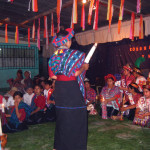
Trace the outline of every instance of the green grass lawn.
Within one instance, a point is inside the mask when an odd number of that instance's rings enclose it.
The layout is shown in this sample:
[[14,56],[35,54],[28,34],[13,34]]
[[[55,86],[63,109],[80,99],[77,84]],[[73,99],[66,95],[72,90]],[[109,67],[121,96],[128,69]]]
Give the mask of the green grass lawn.
[[[132,122],[126,120],[122,122],[118,121],[107,120],[103,120],[98,116],[90,116],[89,119],[89,124],[88,145],[88,150],[150,150],[150,129],[144,128],[144,129],[140,127],[132,125]],[[8,142],[6,148],[10,149],[11,150],[52,150],[53,148],[53,139],[54,135],[55,123],[47,123],[45,124],[35,125],[29,127],[29,130],[18,133],[8,134]]]

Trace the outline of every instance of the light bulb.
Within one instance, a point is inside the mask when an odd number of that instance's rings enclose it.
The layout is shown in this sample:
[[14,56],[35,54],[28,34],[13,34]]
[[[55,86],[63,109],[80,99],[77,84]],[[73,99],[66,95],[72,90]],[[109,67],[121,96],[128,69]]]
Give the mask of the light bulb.
[[85,4],[86,2],[86,0],[81,1]]

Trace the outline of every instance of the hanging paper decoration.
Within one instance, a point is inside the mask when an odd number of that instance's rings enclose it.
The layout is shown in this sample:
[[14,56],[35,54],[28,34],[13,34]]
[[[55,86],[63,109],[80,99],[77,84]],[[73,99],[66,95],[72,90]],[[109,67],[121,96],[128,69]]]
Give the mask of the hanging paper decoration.
[[123,20],[124,8],[124,0],[121,0],[120,9],[119,15],[118,26],[118,34],[120,34],[121,24],[121,20]]
[[48,31],[47,17],[48,16],[44,16],[44,38],[46,38],[46,49],[48,49],[49,40]]
[[51,36],[54,36],[54,23],[53,16],[53,12],[51,15]]
[[98,18],[99,4],[99,0],[96,0],[96,4],[95,15],[93,27],[94,30],[97,30],[98,28]]
[[8,43],[8,39],[7,26],[9,25],[5,24],[5,43]]
[[34,42],[35,40],[35,21],[34,19],[32,30],[32,36]]
[[131,17],[131,21],[130,34],[130,38],[133,42],[134,38],[134,27],[135,19],[135,15],[133,11]]
[[109,31],[110,29],[111,24],[112,20],[113,14],[113,9],[112,0],[108,0],[108,4],[107,13],[107,19],[109,22]]
[[74,29],[73,16],[73,9],[72,12],[71,21],[70,28]]
[[30,28],[28,28],[28,47],[30,47]]
[[34,12],[38,12],[38,4],[37,0],[32,0],[32,11]]
[[85,15],[84,2],[82,6],[81,21],[81,25],[83,32],[85,29]]
[[18,44],[19,44],[19,33],[18,26],[16,26],[15,39],[15,43]]
[[73,22],[73,24],[77,24],[78,17],[76,16],[78,16],[77,11],[77,0],[73,0],[73,16],[72,14],[73,18],[72,16]]
[[140,19],[139,30],[139,39],[143,39],[144,38],[143,29],[143,17],[144,16],[140,15]]
[[91,25],[92,13],[94,5],[95,0],[91,0],[89,8],[88,20],[88,24]]
[[48,37],[47,36],[47,30],[48,32],[47,23],[47,16],[44,16],[44,38]]
[[57,11],[56,9],[57,15],[57,34],[60,30],[60,16],[62,5],[62,0],[57,0]]
[[137,13],[140,13],[141,11],[141,0],[137,0]]
[[40,18],[38,19],[38,23],[37,36],[37,46],[40,51]]

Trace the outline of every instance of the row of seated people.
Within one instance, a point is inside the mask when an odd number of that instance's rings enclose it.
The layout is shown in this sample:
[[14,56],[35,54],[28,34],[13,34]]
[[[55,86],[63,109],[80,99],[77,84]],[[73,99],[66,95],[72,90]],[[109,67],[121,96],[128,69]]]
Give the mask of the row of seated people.
[[[119,84],[118,83],[115,76],[109,73],[106,77],[105,75],[106,86],[103,87],[99,97],[100,99],[100,107],[101,109],[100,114],[104,120],[110,118],[115,120],[118,119],[122,119],[122,117],[125,117],[133,121],[133,123],[138,125],[145,126],[150,126],[150,86],[149,77],[148,80],[143,76],[139,70],[137,72],[137,69],[132,72],[130,67],[128,65],[123,67],[123,73],[120,79]],[[90,85],[89,81],[85,81],[86,94],[88,102],[87,101],[87,106],[90,106],[89,111],[90,109],[90,113],[94,115],[97,114],[94,110],[95,110],[93,106],[92,108],[91,105],[95,101],[96,97],[96,93],[91,87],[90,89]]]
[[11,91],[11,95],[14,95],[8,98],[8,103],[5,99],[4,97],[2,100],[4,104],[5,102],[5,113],[2,113],[2,124],[3,124],[2,128],[4,133],[8,133],[25,130],[26,129],[28,128],[28,125],[32,125],[42,123],[44,122],[55,121],[56,118],[55,113],[55,105],[53,93],[54,89],[54,82],[48,80],[44,82],[44,91],[43,88],[41,85],[36,85],[35,84],[34,89],[32,87],[28,87],[26,88],[26,92],[23,96],[23,93],[20,92],[13,88]]

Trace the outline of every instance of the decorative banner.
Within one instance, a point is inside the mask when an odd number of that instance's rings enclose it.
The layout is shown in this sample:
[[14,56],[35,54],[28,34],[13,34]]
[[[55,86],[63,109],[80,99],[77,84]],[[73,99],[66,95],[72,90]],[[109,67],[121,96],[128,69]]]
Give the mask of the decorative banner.
[[51,13],[51,36],[54,36],[54,22],[53,17],[53,13]]
[[72,12],[71,21],[70,28],[74,29],[73,16],[73,9]]
[[120,9],[119,15],[118,26],[118,34],[120,34],[121,24],[121,20],[123,20],[124,8],[124,0],[121,0]]
[[139,28],[139,39],[143,39],[144,38],[143,27],[143,19],[142,15],[140,15],[140,19]]
[[88,20],[88,24],[91,25],[92,14],[95,0],[91,0],[89,8]]
[[140,13],[141,11],[141,0],[137,0],[137,13]]
[[32,36],[34,42],[35,40],[35,21],[34,19],[32,30]]
[[121,20],[118,20],[118,34],[120,34],[121,26]]
[[8,39],[7,26],[9,25],[5,24],[5,43],[8,43]]
[[37,36],[37,46],[40,51],[40,18],[38,19],[38,23]]
[[134,27],[135,19],[135,15],[133,11],[131,17],[131,21],[130,34],[130,38],[133,42],[134,38]]
[[30,47],[30,28],[28,28],[28,47]]
[[108,0],[108,4],[107,13],[107,20],[109,20],[109,29],[110,31],[111,21],[112,23],[113,10],[112,0]]
[[98,28],[98,18],[99,4],[99,0],[96,0],[96,4],[95,15],[93,27],[94,30],[97,30]]
[[34,12],[38,12],[38,4],[37,0],[32,0],[32,11]]
[[77,0],[73,0],[73,16],[72,14],[73,18],[73,24],[77,24],[78,17],[76,16],[78,16],[77,11]]
[[57,11],[56,9],[57,17],[57,34],[60,30],[60,16],[62,5],[62,0],[57,0]]
[[124,7],[124,0],[121,0],[120,9],[119,16],[119,20],[123,20]]
[[19,33],[18,26],[16,26],[15,39],[15,43],[18,44],[19,44]]
[[84,2],[82,6],[81,19],[81,25],[83,32],[85,29],[85,15]]
[[48,29],[47,24],[47,16],[44,16],[44,38],[48,37],[47,36]]

